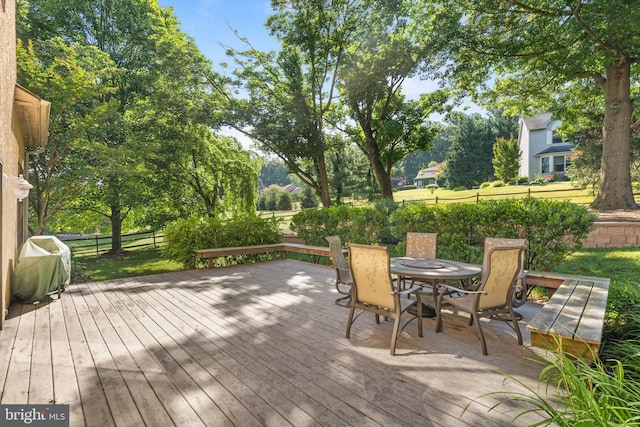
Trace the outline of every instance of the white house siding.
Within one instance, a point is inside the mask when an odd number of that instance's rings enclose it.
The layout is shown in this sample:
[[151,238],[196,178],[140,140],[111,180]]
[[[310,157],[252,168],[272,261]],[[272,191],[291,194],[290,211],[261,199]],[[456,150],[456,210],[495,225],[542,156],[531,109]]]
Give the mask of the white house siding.
[[541,153],[553,143],[553,132],[560,126],[561,121],[553,121],[551,113],[545,113],[530,117],[521,117],[519,123],[519,144],[521,152],[519,174],[521,176],[526,176],[531,180],[541,173],[540,164],[540,158],[535,155]]

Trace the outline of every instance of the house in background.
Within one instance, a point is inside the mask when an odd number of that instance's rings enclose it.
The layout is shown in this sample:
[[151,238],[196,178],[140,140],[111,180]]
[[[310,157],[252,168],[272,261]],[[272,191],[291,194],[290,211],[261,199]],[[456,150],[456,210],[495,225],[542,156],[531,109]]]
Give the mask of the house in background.
[[563,174],[570,164],[573,153],[573,144],[562,141],[561,137],[553,135],[554,131],[561,125],[561,121],[552,119],[552,113],[544,113],[531,117],[521,117],[519,123],[519,134],[518,141],[521,150],[519,176],[527,176],[530,181],[535,179],[538,175],[542,176],[553,173]]
[[15,191],[20,175],[28,180],[28,166],[29,156],[41,151],[47,143],[50,103],[44,100],[17,84],[16,49],[15,0],[3,0],[0,4],[0,171],[2,178],[0,189],[1,206],[0,211],[0,329],[2,328],[11,297],[11,285],[20,246],[27,238],[27,217],[28,199],[19,200]]
[[441,166],[439,165],[433,167],[421,170],[414,179],[414,183],[417,188],[424,188],[429,185],[438,185],[435,177],[438,169]]

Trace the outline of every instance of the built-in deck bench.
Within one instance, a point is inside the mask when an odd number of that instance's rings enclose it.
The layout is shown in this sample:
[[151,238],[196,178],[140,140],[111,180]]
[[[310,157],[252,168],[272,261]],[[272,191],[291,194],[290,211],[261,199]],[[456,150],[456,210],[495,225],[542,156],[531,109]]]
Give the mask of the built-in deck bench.
[[[610,280],[603,278],[572,276],[568,276],[563,280],[551,297],[527,326],[531,336],[531,345],[546,348],[558,349],[559,344],[564,353],[577,357],[593,360],[597,353],[602,337]],[[531,284],[528,276],[527,283]]]
[[208,259],[208,268],[213,268],[214,258],[236,255],[267,253],[280,252],[282,259],[286,259],[288,252],[293,252],[317,256],[321,256],[330,257],[331,255],[329,247],[318,246],[294,243],[277,243],[273,244],[269,244],[234,247],[228,247],[205,249],[200,249],[195,251],[195,257]]

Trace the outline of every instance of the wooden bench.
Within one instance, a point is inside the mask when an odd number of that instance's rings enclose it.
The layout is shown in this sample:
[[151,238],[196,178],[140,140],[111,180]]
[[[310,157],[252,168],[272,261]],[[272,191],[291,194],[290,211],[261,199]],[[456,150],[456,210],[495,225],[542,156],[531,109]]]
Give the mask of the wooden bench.
[[[215,258],[220,257],[237,255],[280,252],[282,259],[286,259],[288,252],[293,252],[317,256],[321,256],[330,257],[331,255],[329,247],[318,246],[294,243],[278,243],[274,244],[269,244],[234,247],[228,247],[205,249],[200,249],[195,251],[195,257],[208,259],[208,268],[213,268],[213,263]],[[343,250],[345,254],[348,252]]]
[[570,274],[551,272],[528,270],[526,282],[529,289],[534,286],[542,287],[548,289],[548,296],[551,297],[558,288],[562,285],[564,281],[577,278],[585,280],[591,280],[598,281],[603,279],[599,277],[582,276],[577,276],[574,274]]
[[572,356],[593,360],[597,354],[602,337],[610,280],[603,278],[572,276],[563,280],[557,290],[527,326],[531,336],[531,345],[540,347],[558,349],[559,344],[563,352]]

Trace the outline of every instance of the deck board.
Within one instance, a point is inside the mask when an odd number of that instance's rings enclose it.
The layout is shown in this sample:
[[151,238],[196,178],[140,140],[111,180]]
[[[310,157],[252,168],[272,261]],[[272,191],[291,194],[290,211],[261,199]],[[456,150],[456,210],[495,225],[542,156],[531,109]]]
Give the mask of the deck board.
[[[0,377],[1,403],[70,403],[71,425],[278,425],[350,425],[499,426],[526,425],[538,420],[532,413],[513,422],[513,417],[523,410],[516,401],[488,411],[498,400],[488,392],[505,390],[522,391],[514,380],[504,382],[507,374],[543,393],[536,380],[542,366],[524,357],[539,358],[540,350],[517,345],[514,334],[503,321],[490,321],[484,327],[490,355],[482,356],[476,332],[466,326],[467,318],[452,314],[444,315],[444,333],[434,334],[435,320],[424,319],[425,336],[419,339],[415,323],[409,325],[398,341],[396,358],[388,355],[392,322],[375,323],[373,316],[365,314],[353,325],[351,339],[344,338],[348,310],[335,305],[335,274],[331,268],[292,260],[278,260],[231,267],[196,270],[68,286],[61,299],[38,305],[13,305],[0,337]],[[523,326],[535,314],[536,306],[523,305]],[[49,378],[36,384],[34,377]]]

